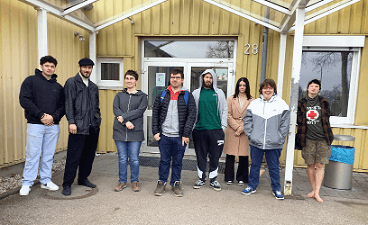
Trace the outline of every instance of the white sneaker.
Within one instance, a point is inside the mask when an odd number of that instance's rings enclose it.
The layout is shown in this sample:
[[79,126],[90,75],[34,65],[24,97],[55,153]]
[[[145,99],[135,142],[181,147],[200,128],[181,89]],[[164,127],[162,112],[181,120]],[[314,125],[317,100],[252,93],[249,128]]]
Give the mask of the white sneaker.
[[22,185],[22,189],[21,187],[19,194],[22,196],[24,196],[28,195],[31,189],[29,185]]
[[52,191],[56,191],[59,190],[59,186],[58,186],[51,181],[46,184],[41,184],[41,188],[47,189]]

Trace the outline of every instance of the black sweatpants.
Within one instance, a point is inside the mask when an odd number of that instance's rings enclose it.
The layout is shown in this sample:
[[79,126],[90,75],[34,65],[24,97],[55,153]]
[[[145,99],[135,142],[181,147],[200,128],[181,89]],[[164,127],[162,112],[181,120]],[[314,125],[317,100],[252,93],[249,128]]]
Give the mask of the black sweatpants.
[[98,141],[99,131],[95,131],[95,130],[92,126],[89,130],[89,135],[75,134],[69,134],[67,156],[65,168],[64,177],[63,187],[72,185],[76,176],[77,169],[79,168],[78,181],[83,181],[87,179],[90,174],[92,169],[92,165],[94,160]]
[[[248,169],[249,165],[249,161],[248,156],[239,156],[239,162],[237,171],[236,175],[236,179],[239,183],[239,181],[243,181],[244,183],[248,183],[248,175],[249,171]],[[234,170],[235,156],[231,155],[226,155],[225,174],[225,181],[234,181]]]
[[192,133],[194,144],[197,160],[197,167],[198,175],[199,179],[205,181],[206,176],[207,156],[209,157],[209,175],[210,182],[216,180],[218,173],[218,169],[219,159],[222,153],[224,144],[224,133],[222,129],[214,130],[198,130],[194,129]]

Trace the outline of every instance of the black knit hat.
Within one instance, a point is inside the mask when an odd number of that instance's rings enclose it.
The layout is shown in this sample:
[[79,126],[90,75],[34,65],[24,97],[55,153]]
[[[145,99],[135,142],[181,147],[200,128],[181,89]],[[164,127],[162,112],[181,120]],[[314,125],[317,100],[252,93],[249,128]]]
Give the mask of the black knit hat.
[[79,60],[78,64],[80,65],[78,66],[86,66],[90,65],[94,66],[94,63],[91,59],[87,58],[82,58],[84,59]]
[[319,86],[320,91],[321,89],[321,84],[320,80],[316,79],[313,79],[309,81],[307,87],[308,90],[309,85],[312,83],[318,84]]

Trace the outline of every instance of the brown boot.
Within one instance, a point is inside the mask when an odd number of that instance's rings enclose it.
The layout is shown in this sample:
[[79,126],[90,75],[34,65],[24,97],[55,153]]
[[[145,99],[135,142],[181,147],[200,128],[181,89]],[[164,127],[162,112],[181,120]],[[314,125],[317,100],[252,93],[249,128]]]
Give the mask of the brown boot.
[[181,187],[180,182],[175,182],[174,186],[172,186],[172,191],[175,195],[177,197],[183,197],[183,193]]
[[162,196],[165,191],[166,183],[165,184],[161,181],[158,181],[157,183],[157,187],[155,191],[154,192],[155,195],[158,196]]
[[126,184],[124,183],[118,183],[120,184],[116,187],[114,189],[115,192],[119,192],[123,190],[125,187],[126,189]]
[[132,190],[135,192],[139,192],[140,190],[140,188],[138,182],[133,182],[132,185]]

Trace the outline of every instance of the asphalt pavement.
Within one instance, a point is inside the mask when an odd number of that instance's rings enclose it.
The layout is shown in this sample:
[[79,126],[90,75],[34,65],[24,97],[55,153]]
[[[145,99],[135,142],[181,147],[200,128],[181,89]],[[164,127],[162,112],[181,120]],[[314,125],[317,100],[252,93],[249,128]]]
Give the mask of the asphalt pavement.
[[[246,187],[235,184],[225,185],[223,174],[219,175],[218,180],[222,186],[222,191],[216,191],[211,188],[208,183],[200,189],[193,189],[193,185],[197,179],[197,171],[190,170],[191,166],[187,166],[182,172],[182,180],[184,197],[176,197],[171,191],[171,186],[167,185],[165,194],[159,197],[153,195],[158,177],[157,156],[142,154],[140,170],[140,182],[141,192],[132,192],[129,181],[127,188],[120,192],[114,192],[113,188],[118,184],[118,165],[117,154],[104,154],[96,157],[92,173],[89,179],[98,186],[95,190],[74,184],[72,188],[72,195],[68,197],[62,195],[61,190],[52,192],[40,188],[39,184],[35,185],[28,196],[21,196],[17,193],[0,200],[0,225],[11,224],[368,224],[368,176],[364,173],[354,173],[352,190],[338,190],[325,187],[321,188],[321,196],[325,202],[317,203],[314,199],[308,198],[307,194],[311,191],[305,169],[299,168],[294,169],[293,176],[293,196],[289,196],[284,200],[276,200],[271,193],[270,181],[267,168],[261,177],[257,193],[245,196],[240,193]],[[62,185],[63,170],[53,175],[53,180],[57,185]],[[193,163],[193,157],[185,156],[185,164]],[[282,182],[284,171],[282,167],[281,172]],[[146,163],[151,162],[152,166]]]

